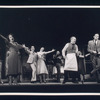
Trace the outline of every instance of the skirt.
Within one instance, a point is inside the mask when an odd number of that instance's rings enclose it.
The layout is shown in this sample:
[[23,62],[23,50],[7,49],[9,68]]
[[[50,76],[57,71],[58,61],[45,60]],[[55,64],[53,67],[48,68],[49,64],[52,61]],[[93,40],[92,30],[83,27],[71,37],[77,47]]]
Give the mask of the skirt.
[[48,74],[47,68],[45,63],[43,59],[38,59],[37,64],[37,75],[42,74]]
[[7,59],[8,61],[7,60],[8,64],[8,75],[16,75],[21,74],[21,67],[20,54],[19,56],[17,52],[11,52]]

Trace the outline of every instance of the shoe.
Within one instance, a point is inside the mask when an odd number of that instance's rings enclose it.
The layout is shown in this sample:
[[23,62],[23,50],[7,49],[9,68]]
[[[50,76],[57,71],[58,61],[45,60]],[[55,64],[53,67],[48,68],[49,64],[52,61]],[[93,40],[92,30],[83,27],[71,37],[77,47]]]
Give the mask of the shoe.
[[94,76],[92,75],[94,74],[90,73],[90,77]]
[[98,80],[97,83],[100,83],[100,80]]
[[41,83],[42,83],[42,81],[38,81]]
[[61,81],[59,80],[55,81],[59,83]]
[[12,83],[9,83],[9,85],[12,85]]
[[65,84],[66,82],[67,81],[63,81],[62,84]]
[[16,82],[15,82],[13,83],[11,84],[13,85],[20,85]]
[[31,81],[31,83],[35,83],[35,81]]
[[45,79],[44,83],[48,82],[46,81]]
[[17,85],[17,83],[13,83],[12,85]]
[[1,82],[2,86],[4,83],[2,80]]
[[73,83],[78,83],[78,81],[76,80],[72,80]]
[[84,84],[84,80],[81,80],[82,84]]

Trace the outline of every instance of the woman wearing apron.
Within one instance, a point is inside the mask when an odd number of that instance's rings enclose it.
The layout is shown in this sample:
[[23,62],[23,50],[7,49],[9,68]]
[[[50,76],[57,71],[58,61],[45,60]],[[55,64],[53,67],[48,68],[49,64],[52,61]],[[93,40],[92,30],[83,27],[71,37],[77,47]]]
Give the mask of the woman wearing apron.
[[44,51],[44,47],[42,47],[38,53],[37,51],[38,56],[37,67],[37,75],[39,75],[40,84],[41,83],[43,82],[46,83],[46,78],[45,78],[48,73],[47,68],[45,62],[45,55],[51,53],[55,51],[56,50],[52,50],[47,52]]
[[31,46],[31,50],[30,51],[27,47],[26,50],[29,55],[29,59],[28,57],[27,63],[29,63],[32,69],[32,74],[31,83],[37,82],[36,81],[36,68],[37,58],[37,54],[35,52],[35,47],[33,46]]
[[64,82],[68,81],[68,74],[70,71],[73,75],[72,80],[73,82],[76,81],[76,73],[78,70],[78,66],[77,61],[76,54],[78,51],[78,46],[74,43],[76,43],[76,36],[75,38],[74,36],[70,38],[70,43],[67,43],[63,49],[62,52],[62,54],[65,60],[64,71],[64,79],[63,83],[66,83]]

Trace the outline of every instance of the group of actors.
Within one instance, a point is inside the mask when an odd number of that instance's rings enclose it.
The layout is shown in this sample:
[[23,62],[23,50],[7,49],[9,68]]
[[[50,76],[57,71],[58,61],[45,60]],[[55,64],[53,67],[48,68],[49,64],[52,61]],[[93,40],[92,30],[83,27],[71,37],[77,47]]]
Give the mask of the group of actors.
[[[76,43],[76,38],[77,37],[73,36],[70,38],[70,42],[65,45],[61,52],[57,51],[55,55],[53,57],[54,63],[57,69],[57,81],[60,82],[60,71],[61,66],[63,66],[64,74],[64,79],[62,83],[65,84],[67,81],[68,83],[69,75],[70,73],[72,76],[72,82],[75,82],[76,80],[76,75],[78,71],[82,77],[83,77],[81,81],[83,82],[84,80],[85,69],[84,68],[84,58],[90,55],[90,59],[92,63],[93,69],[90,73],[90,77],[92,77],[94,74],[96,77],[97,82],[100,82],[99,76],[100,62],[100,45],[99,34],[97,33],[93,35],[93,40],[90,40],[88,43],[87,51],[89,52],[88,54],[84,55],[78,50],[78,45]],[[6,66],[8,69],[7,75],[9,80],[9,85],[17,85],[18,83],[18,78],[17,78],[21,73],[21,65],[20,54],[19,50],[22,49],[24,49],[29,55],[28,60],[27,58],[27,63],[31,65],[30,66],[32,70],[32,75],[31,82],[36,82],[37,80],[37,75],[39,78],[39,82],[42,83],[42,82],[46,83],[46,76],[48,73],[47,67],[45,62],[46,60],[46,55],[55,51],[55,49],[53,49],[50,51],[44,51],[44,47],[41,47],[39,52],[35,52],[35,47],[33,46],[30,47],[32,48],[28,48],[25,44],[21,45],[14,41],[14,38],[12,34],[9,34],[7,38],[0,34],[0,37],[5,40],[5,42],[8,48],[9,48],[7,52],[6,62]]]

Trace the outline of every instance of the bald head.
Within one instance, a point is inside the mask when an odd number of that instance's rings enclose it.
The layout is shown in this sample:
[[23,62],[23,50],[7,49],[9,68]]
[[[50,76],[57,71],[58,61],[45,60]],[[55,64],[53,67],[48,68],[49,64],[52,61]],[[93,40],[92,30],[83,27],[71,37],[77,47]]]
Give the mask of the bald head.
[[76,43],[76,37],[72,36],[70,39],[70,41],[73,45],[74,44]]

